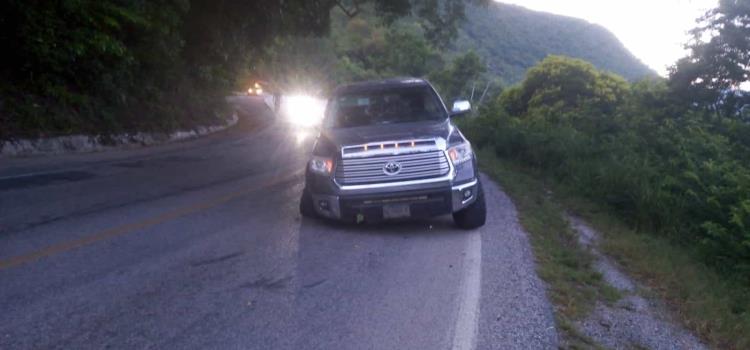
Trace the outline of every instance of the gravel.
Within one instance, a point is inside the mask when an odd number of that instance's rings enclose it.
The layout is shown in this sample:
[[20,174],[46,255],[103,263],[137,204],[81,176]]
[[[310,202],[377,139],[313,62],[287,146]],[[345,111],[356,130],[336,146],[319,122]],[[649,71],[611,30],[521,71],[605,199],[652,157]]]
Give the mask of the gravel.
[[640,295],[639,291],[644,289],[620,270],[614,262],[599,251],[598,246],[599,234],[582,220],[577,217],[569,216],[568,220],[579,235],[579,243],[590,250],[596,259],[595,266],[596,270],[602,274],[603,278],[608,284],[617,289],[624,295],[622,299],[610,306],[597,301],[594,311],[578,324],[579,331],[603,346],[613,349],[630,349],[638,347],[652,349],[706,349],[705,345],[696,337],[668,316],[664,306],[658,300],[646,299]]
[[533,253],[528,236],[519,223],[516,207],[507,195],[493,182],[483,175],[482,179],[488,206],[488,223],[482,230],[482,308],[480,317],[478,349],[557,349],[559,340],[552,307],[546,296],[546,286],[536,273],[536,267]]

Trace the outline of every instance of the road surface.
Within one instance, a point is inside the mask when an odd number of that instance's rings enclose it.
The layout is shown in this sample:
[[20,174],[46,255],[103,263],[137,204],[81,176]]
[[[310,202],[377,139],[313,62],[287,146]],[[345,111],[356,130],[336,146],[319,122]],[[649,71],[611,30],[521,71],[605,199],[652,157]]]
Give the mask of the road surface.
[[456,230],[449,216],[415,222],[372,225],[344,225],[299,217],[298,208],[304,165],[312,141],[301,130],[282,121],[258,123],[270,117],[258,100],[240,96],[234,99],[242,120],[235,128],[194,141],[143,149],[92,154],[0,160],[0,349],[395,349],[502,349],[557,348],[557,338],[552,311],[535,271],[528,239],[517,222],[515,208],[498,187],[485,178],[489,213],[487,226],[475,231]]

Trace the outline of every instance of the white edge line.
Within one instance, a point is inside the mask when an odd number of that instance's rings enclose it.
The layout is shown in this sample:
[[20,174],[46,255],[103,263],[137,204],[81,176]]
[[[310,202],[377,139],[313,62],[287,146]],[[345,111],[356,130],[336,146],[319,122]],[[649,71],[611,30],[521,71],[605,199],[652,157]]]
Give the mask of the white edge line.
[[481,295],[481,234],[478,230],[477,232],[470,233],[466,247],[466,254],[463,264],[463,275],[459,292],[459,305],[453,337],[451,350],[471,350],[475,349],[478,332],[479,310],[479,303]]

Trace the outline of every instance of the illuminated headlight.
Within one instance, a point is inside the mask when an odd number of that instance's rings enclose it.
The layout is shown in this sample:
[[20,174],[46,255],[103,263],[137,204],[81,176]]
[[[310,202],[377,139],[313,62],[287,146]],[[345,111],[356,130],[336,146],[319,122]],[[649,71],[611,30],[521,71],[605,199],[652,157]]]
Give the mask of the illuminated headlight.
[[309,163],[309,167],[312,172],[324,175],[331,175],[333,168],[333,160],[330,158],[320,157],[314,156]]
[[285,116],[288,121],[295,125],[306,127],[313,126],[320,123],[323,118],[326,106],[326,102],[308,95],[285,95],[281,107],[281,114]]
[[451,160],[454,165],[458,165],[471,160],[472,158],[472,152],[471,145],[467,142],[466,142],[448,149],[448,154]]

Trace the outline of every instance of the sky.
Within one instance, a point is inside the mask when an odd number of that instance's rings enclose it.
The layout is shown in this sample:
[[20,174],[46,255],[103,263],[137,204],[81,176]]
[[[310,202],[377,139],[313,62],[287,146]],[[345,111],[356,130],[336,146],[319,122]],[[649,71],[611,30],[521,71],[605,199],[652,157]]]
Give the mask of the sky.
[[708,10],[718,5],[718,0],[499,0],[499,2],[515,4],[534,10],[547,12],[580,18],[603,26],[609,30],[637,57],[644,63],[662,75],[666,75],[668,67],[687,54],[684,45],[690,38],[688,31],[696,26],[696,19],[701,16]]

